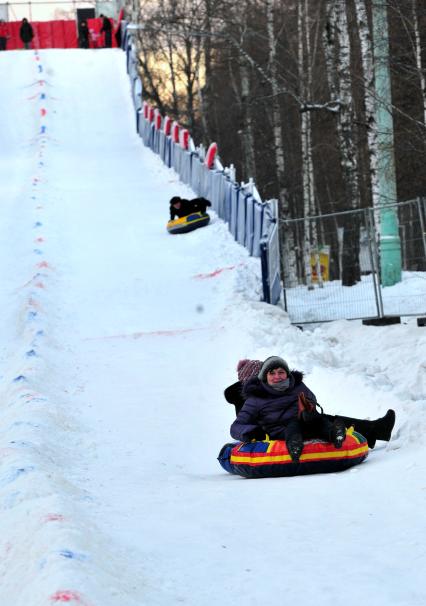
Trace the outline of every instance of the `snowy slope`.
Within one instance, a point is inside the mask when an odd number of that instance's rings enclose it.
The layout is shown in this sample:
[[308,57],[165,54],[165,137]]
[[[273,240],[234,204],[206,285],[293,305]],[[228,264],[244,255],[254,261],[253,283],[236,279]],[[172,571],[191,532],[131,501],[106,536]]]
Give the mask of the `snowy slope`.
[[[85,606],[255,605],[359,604],[411,606],[425,604],[425,486],[426,332],[412,320],[386,328],[365,327],[357,322],[336,322],[303,332],[290,325],[284,311],[258,302],[259,264],[232,240],[225,225],[213,215],[210,226],[184,236],[170,236],[165,229],[169,197],[193,194],[143,146],[135,131],[124,55],[118,50],[82,51],[1,52],[2,93],[0,100],[0,395],[0,605],[33,606],[68,602]],[[233,413],[222,397],[224,387],[235,380],[235,364],[242,357],[263,358],[272,354],[284,355],[291,366],[307,372],[306,380],[328,412],[375,418],[391,407],[397,411],[397,425],[391,443],[379,442],[364,464],[343,474],[247,481],[227,475],[215,460],[221,445],[228,440]]]

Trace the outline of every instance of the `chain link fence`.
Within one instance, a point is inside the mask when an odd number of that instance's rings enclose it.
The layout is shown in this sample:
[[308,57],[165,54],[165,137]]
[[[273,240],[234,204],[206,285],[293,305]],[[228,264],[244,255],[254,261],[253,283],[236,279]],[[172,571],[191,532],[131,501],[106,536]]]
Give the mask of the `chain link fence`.
[[[424,198],[413,200],[385,207],[393,210],[398,218],[401,253],[401,280],[390,286],[383,286],[381,278],[381,262],[380,209],[363,209],[301,219],[280,221],[281,242],[291,242],[291,246],[281,246],[285,308],[293,323],[305,323],[347,319],[381,318],[387,316],[426,315],[426,202]],[[283,250],[290,251],[283,256]]]

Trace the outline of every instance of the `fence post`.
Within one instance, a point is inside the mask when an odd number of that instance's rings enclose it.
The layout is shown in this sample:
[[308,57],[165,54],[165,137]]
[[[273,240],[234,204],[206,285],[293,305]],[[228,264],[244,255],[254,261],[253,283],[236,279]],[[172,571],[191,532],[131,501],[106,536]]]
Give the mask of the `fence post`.
[[266,303],[271,303],[270,288],[270,284],[268,270],[268,247],[266,241],[260,241],[260,250],[261,272],[262,282],[263,298]]
[[425,257],[426,260],[426,229],[425,225],[424,214],[426,215],[426,209],[425,200],[422,198],[417,197],[417,205],[420,223],[422,238]]
[[[280,302],[282,289],[281,286],[279,241],[277,216],[278,212],[276,199],[269,202],[269,208],[271,212],[271,216],[267,217],[264,212],[263,231],[263,236],[260,242],[261,269],[262,275],[262,283],[265,303],[266,302],[276,305]],[[264,210],[267,210],[265,204]]]
[[379,261],[374,224],[372,217],[373,209],[366,208],[365,211],[365,220],[368,236],[368,245],[370,260],[372,271],[372,277],[375,296],[377,313],[379,318],[384,317],[383,304],[381,293],[379,270]]

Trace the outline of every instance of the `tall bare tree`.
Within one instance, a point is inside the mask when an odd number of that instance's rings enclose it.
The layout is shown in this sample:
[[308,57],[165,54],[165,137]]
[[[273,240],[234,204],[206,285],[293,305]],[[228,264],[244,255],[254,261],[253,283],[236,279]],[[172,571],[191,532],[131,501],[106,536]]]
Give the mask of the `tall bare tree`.
[[[301,111],[301,126],[300,130],[302,157],[304,216],[304,227],[303,250],[305,282],[309,289],[313,289],[313,280],[311,264],[311,252],[317,245],[315,223],[309,219],[315,214],[314,187],[314,171],[312,150],[311,121],[311,111]],[[311,99],[312,91],[312,75],[311,52],[308,2],[305,0],[298,4],[298,60],[299,84],[301,96],[305,99]],[[321,272],[319,272],[319,280],[321,280]],[[317,273],[319,268],[319,263],[317,263]]]
[[[266,0],[266,14],[268,49],[268,72],[272,92],[271,101],[271,115],[276,176],[278,185],[279,217],[284,220],[290,218],[288,195],[287,194],[282,120],[279,96],[282,91],[278,78],[278,69],[276,55],[277,38],[275,31],[275,0]],[[288,286],[297,285],[297,276],[296,259],[294,251],[294,238],[292,230],[281,230],[282,267],[285,282]]]
[[362,78],[364,94],[364,106],[365,117],[364,121],[367,130],[367,134],[369,165],[369,173],[373,207],[379,206],[379,188],[377,174],[377,162],[378,158],[377,143],[377,123],[375,117],[375,101],[374,72],[372,38],[368,20],[367,8],[365,0],[355,0],[355,9],[357,18],[362,66]]
[[[357,155],[357,135],[355,125],[352,88],[352,71],[350,39],[349,35],[346,4],[336,0],[327,0],[326,13],[327,18],[325,34],[325,45],[330,89],[339,105],[339,110],[336,123],[342,172],[344,180],[346,210],[360,208],[360,198]],[[346,286],[351,286],[357,283],[360,279],[359,248],[359,226],[356,213],[345,219],[342,261],[342,283]]]
[[[191,128],[194,140],[216,141],[225,164],[236,163],[239,181],[254,176],[262,197],[277,197],[280,201],[281,247],[285,285],[296,284],[296,271],[309,282],[308,251],[314,247],[317,236],[305,223],[305,230],[290,230],[287,220],[335,211],[355,209],[377,199],[375,122],[370,18],[371,0],[242,0],[238,3],[227,0],[141,0],[141,70],[144,86],[144,97]],[[421,0],[386,0],[389,7],[392,58],[391,72],[394,104],[397,175],[399,195],[415,197],[426,193],[426,176],[422,169],[426,113],[424,60],[425,56],[426,22]],[[345,228],[343,279],[345,284],[354,284],[360,278],[357,264],[359,240],[357,223],[347,221]],[[328,235],[337,269],[336,237]],[[326,32],[318,41],[317,30]]]

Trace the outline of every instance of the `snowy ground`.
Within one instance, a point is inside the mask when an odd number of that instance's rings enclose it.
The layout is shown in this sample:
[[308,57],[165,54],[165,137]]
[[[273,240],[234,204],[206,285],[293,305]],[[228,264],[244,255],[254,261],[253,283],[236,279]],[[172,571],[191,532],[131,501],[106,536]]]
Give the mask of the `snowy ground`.
[[[371,318],[377,318],[378,312],[374,283],[371,275],[362,276],[361,282],[352,287],[343,287],[340,280],[325,282],[320,289],[317,285],[314,290],[308,291],[306,286],[300,286],[286,290],[287,309],[291,318],[294,323],[329,321],[339,319],[343,317],[348,319]],[[388,316],[422,316],[426,315],[426,272],[402,271],[401,281],[391,287],[381,288],[381,294],[383,309],[383,315]]]
[[[338,321],[304,331],[290,325],[284,311],[258,302],[259,264],[232,240],[225,225],[213,215],[210,226],[183,236],[170,236],[165,229],[169,197],[192,194],[143,146],[135,131],[124,55],[118,50],[84,51],[1,52],[0,156],[0,605],[37,606],[66,603],[88,606],[192,606],[327,605],[422,606],[426,603],[425,536],[426,329],[418,328],[413,318],[389,327],[365,327],[359,322]],[[272,354],[283,355],[292,367],[306,371],[306,381],[327,411],[374,418],[394,407],[398,420],[391,443],[379,442],[364,464],[344,473],[250,481],[225,474],[215,458],[227,440],[234,409],[223,401],[223,388],[236,380],[235,365],[243,357],[263,358]]]

